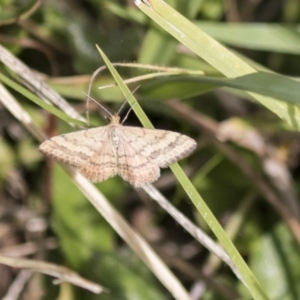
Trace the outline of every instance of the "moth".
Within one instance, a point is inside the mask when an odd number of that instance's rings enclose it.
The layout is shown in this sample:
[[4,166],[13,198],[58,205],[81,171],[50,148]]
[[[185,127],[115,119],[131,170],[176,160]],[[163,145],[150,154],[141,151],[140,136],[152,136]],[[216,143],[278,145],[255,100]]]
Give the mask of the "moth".
[[158,179],[160,175],[160,168],[166,168],[171,164],[189,155],[196,147],[196,141],[185,135],[171,131],[155,129],[147,129],[140,127],[123,126],[120,122],[120,118],[118,114],[110,115],[110,123],[106,126],[91,128],[53,137],[45,141],[39,146],[39,150],[46,155],[68,164],[78,169],[81,173],[94,182],[101,182],[118,174],[121,177],[135,187],[140,187],[146,184],[150,184]]

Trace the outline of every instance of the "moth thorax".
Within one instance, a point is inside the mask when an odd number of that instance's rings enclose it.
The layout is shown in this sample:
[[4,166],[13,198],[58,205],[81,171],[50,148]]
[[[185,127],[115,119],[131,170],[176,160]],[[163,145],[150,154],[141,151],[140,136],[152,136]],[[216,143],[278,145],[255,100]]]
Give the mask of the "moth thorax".
[[119,144],[119,137],[116,132],[114,126],[111,131],[111,140],[114,148],[117,149]]

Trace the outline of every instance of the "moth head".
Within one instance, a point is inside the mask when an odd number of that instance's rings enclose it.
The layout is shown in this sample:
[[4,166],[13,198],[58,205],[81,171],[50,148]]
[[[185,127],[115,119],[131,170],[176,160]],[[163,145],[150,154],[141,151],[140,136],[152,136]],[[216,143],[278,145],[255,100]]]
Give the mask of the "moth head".
[[113,124],[120,124],[120,116],[116,114],[114,114],[111,116],[110,123]]

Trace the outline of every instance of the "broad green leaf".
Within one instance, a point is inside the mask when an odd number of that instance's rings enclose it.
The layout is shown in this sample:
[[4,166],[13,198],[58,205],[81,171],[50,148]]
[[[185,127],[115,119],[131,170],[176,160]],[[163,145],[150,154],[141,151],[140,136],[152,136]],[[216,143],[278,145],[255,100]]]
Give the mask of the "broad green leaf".
[[300,264],[299,247],[284,224],[278,224],[271,233],[266,233],[260,238],[258,237],[253,247],[250,259],[250,264],[257,277],[263,285],[270,299],[276,299],[287,300],[298,299],[300,292]]
[[263,23],[228,23],[206,22],[196,22],[195,24],[204,31],[219,41],[231,46],[249,49],[294,54],[300,54],[300,36],[296,26],[288,25],[271,24]]

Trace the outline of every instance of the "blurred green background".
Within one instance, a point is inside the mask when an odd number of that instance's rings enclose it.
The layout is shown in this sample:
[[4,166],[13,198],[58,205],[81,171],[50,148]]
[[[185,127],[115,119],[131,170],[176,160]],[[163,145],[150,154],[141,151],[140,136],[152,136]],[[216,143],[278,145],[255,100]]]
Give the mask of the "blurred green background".
[[[184,133],[196,139],[199,145],[194,154],[180,163],[221,224],[227,229],[236,246],[254,272],[270,299],[300,299],[300,253],[296,235],[287,225],[280,208],[267,201],[271,190],[285,206],[294,207],[295,215],[299,217],[300,134],[241,91],[223,88],[205,93],[205,87],[187,83],[180,85],[174,80],[156,78],[130,86],[132,91],[138,84],[137,98],[155,127]],[[88,279],[103,285],[109,292],[98,295],[67,284],[53,285],[50,277],[37,274],[27,281],[18,299],[173,299],[166,290],[76,188],[61,168],[37,151],[38,144],[0,103],[0,253],[18,252],[20,256],[44,260],[69,267]],[[158,66],[203,71],[205,75],[223,78],[221,74],[180,44],[146,17],[131,1],[78,0],[46,1],[20,1],[0,0],[0,43],[31,68],[41,74],[49,84],[70,102],[82,115],[86,112],[85,95],[91,74],[103,63],[94,44],[99,45],[112,62],[135,62]],[[300,2],[296,0],[223,1],[219,0],[169,0],[169,4],[214,38],[261,68],[298,79],[300,71],[300,36],[299,32]],[[195,299],[251,299],[247,291],[227,266],[221,264],[148,197],[134,189],[117,177],[96,185],[123,215],[145,238],[164,259]],[[214,238],[167,168],[156,185],[172,203]],[[74,131],[68,124],[55,118],[20,95],[14,94],[22,106],[49,136]],[[116,88],[98,90],[98,87],[112,82],[110,72],[104,71],[94,82],[92,96],[112,111],[117,111],[124,99]],[[0,265],[0,298],[4,297],[20,271]],[[107,125],[104,113],[94,104],[90,110],[92,125]],[[145,74],[145,69],[118,67],[123,79]],[[125,124],[141,126],[132,112]],[[219,129],[212,132],[205,130],[207,122]],[[264,194],[259,184],[265,184],[269,187]],[[169,100],[182,100],[179,107]],[[33,229],[31,225],[35,221],[41,225]],[[0,72],[7,72],[2,63]],[[257,182],[248,173],[257,175]]]

